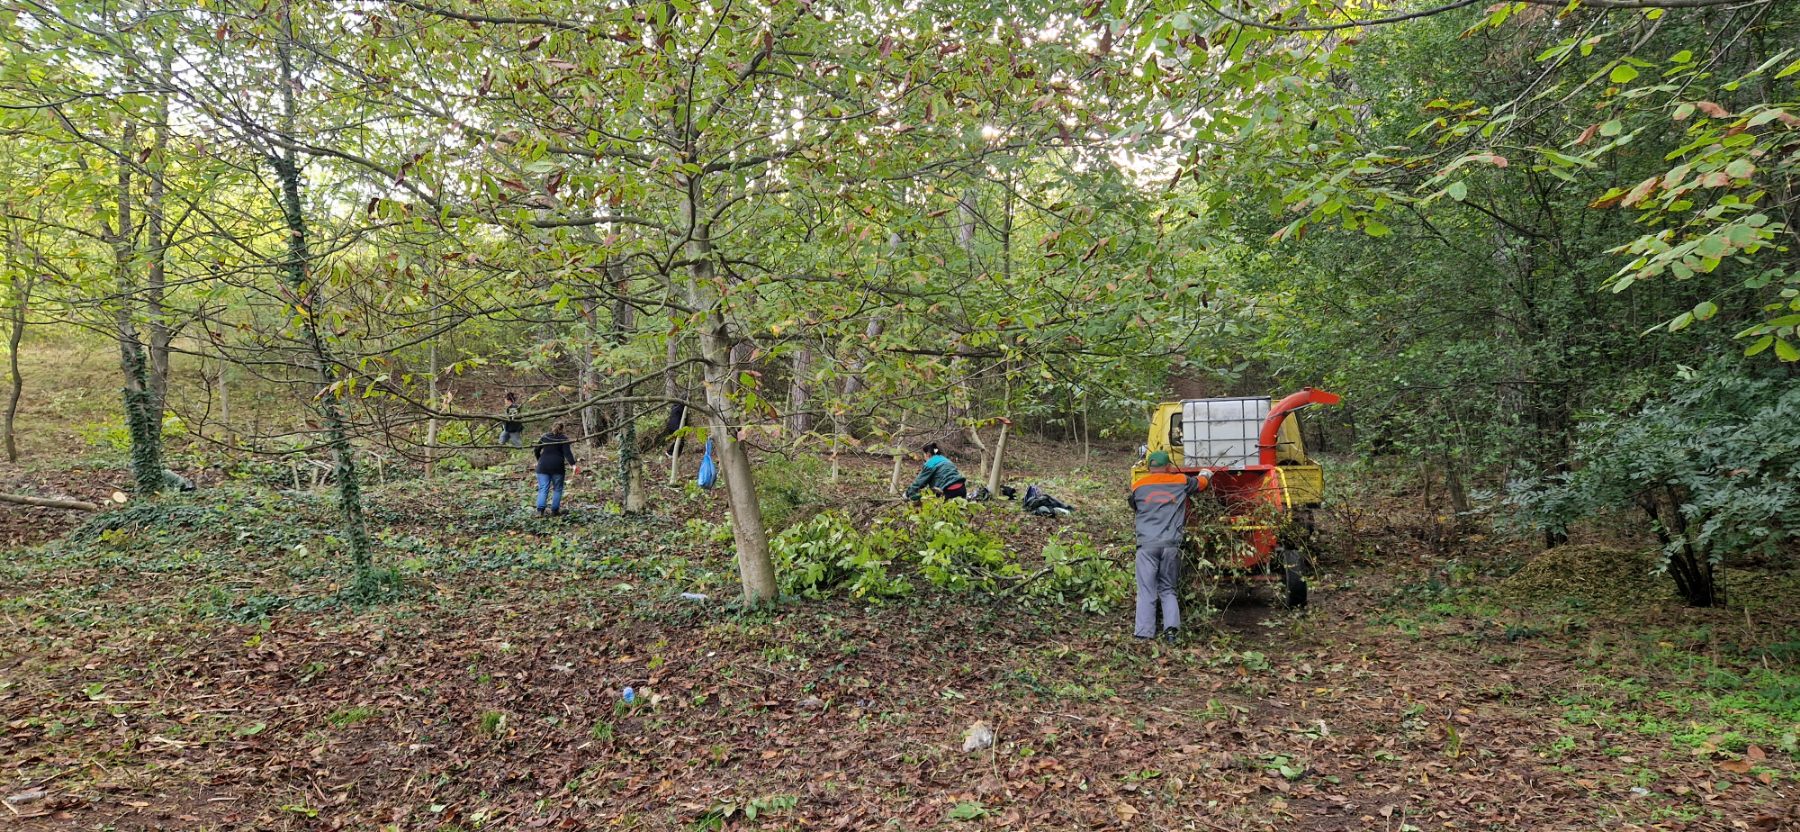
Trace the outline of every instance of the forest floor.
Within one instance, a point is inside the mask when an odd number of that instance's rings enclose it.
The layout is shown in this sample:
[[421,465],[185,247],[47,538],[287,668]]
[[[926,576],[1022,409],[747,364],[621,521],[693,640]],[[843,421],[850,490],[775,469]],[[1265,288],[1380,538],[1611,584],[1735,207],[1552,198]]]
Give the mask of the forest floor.
[[[1522,830],[1800,828],[1800,622],[1793,581],[1734,572],[1731,609],[1689,610],[1671,600],[1623,568],[1566,597],[1509,595],[1526,561],[1513,546],[1445,523],[1403,490],[1362,494],[1332,515],[1310,609],[1290,612],[1254,594],[1194,623],[1177,646],[1133,642],[1126,609],[1091,615],[1069,606],[931,589],[875,606],[840,597],[745,613],[728,604],[735,582],[720,493],[658,488],[652,517],[618,517],[578,478],[569,517],[541,521],[525,509],[525,478],[513,469],[390,484],[371,496],[382,555],[405,579],[400,596],[369,605],[346,601],[328,500],[238,485],[96,515],[58,540],[0,554],[0,828],[24,829],[893,829]],[[1057,528],[1087,535],[1124,565],[1130,525],[1120,499],[1128,457],[1114,449],[1087,465],[1059,446],[1028,446],[1014,481],[1042,483],[1080,510],[1068,521],[1024,517],[1003,502],[988,509],[1027,564]],[[887,463],[858,460],[838,486],[801,487],[775,510],[796,517],[826,502],[865,517],[905,510],[885,502]],[[964,752],[964,733],[979,720],[993,729],[992,747]],[[817,477],[821,462],[793,462],[784,477]]]

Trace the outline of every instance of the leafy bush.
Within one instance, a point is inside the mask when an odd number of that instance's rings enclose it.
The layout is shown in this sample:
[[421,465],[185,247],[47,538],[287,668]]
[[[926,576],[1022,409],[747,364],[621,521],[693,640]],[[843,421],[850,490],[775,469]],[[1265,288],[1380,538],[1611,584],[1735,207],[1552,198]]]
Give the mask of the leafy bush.
[[906,519],[910,521],[908,541],[902,545],[911,549],[924,576],[935,585],[957,591],[976,589],[990,591],[995,590],[998,579],[1018,576],[1023,572],[1016,557],[998,536],[979,527],[975,521],[982,508],[979,504],[964,501],[927,499]]
[[1035,598],[1063,603],[1078,602],[1085,612],[1096,613],[1116,608],[1131,598],[1134,588],[1134,578],[1131,571],[1109,553],[1100,552],[1091,543],[1059,530],[1045,545],[1043,552],[1045,576],[1029,586],[1029,594]]
[[855,597],[877,599],[908,595],[912,588],[910,582],[889,574],[896,537],[889,528],[880,527],[867,534],[857,529],[847,516],[839,512],[827,512],[785,530],[771,542],[772,554],[785,591],[813,598],[823,597],[845,585]]
[[714,522],[699,518],[689,518],[684,525],[684,533],[688,540],[699,545],[712,545],[728,543],[734,539],[731,525],[727,522]]
[[1678,380],[1684,385],[1665,400],[1650,403],[1631,414],[1599,416],[1581,430],[1572,472],[1534,482],[1513,484],[1508,501],[1519,524],[1558,534],[1578,520],[1608,511],[1635,510],[1643,512],[1662,546],[1662,565],[1690,605],[1713,606],[1724,600],[1714,587],[1714,572],[1727,556],[1759,553],[1781,558],[1784,545],[1800,534],[1800,430],[1800,386],[1781,378],[1748,376],[1728,365],[1715,365],[1701,372],[1684,371]]
[[1045,545],[1043,569],[1027,577],[1018,557],[1000,536],[982,525],[989,512],[978,504],[929,498],[901,515],[880,518],[862,528],[843,512],[829,511],[788,528],[771,541],[771,550],[784,592],[817,599],[844,590],[856,598],[878,600],[909,595],[915,587],[911,575],[940,588],[956,592],[1008,592],[1021,588],[1024,597],[1040,602],[1077,603],[1090,613],[1115,607],[1129,597],[1133,587],[1131,573],[1114,558],[1073,535],[1060,532]]

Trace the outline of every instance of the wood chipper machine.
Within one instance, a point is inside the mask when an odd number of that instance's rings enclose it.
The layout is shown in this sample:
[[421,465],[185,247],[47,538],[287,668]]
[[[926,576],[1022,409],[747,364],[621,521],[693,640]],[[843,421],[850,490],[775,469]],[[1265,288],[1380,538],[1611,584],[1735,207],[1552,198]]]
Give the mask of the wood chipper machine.
[[1182,473],[1208,476],[1211,484],[1189,505],[1186,549],[1200,561],[1209,588],[1226,579],[1281,582],[1289,606],[1303,606],[1307,599],[1305,538],[1311,534],[1313,513],[1323,498],[1323,471],[1306,453],[1295,412],[1314,404],[1338,404],[1340,395],[1307,387],[1274,403],[1268,396],[1194,399],[1158,404],[1152,415],[1145,447],[1132,477],[1146,473],[1148,453],[1163,450]]

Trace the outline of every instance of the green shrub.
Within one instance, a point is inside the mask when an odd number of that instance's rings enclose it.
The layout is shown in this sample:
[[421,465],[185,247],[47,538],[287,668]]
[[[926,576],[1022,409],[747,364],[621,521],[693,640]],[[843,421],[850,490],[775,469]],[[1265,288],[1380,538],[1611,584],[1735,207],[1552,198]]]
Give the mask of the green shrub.
[[727,522],[713,522],[700,518],[690,518],[684,525],[684,533],[688,540],[699,545],[712,545],[730,543],[733,539],[732,526]]
[[824,597],[840,587],[847,587],[854,597],[876,599],[904,596],[913,589],[909,581],[889,574],[898,538],[891,527],[880,524],[868,533],[859,531],[848,517],[838,512],[827,512],[785,530],[771,542],[772,554],[785,591],[813,598]]
[[998,579],[1021,576],[1022,570],[1016,557],[998,536],[980,527],[976,520],[984,510],[979,504],[956,500],[947,501],[926,498],[908,518],[911,524],[910,548],[916,557],[921,573],[935,585],[956,591],[975,589],[990,591],[996,589]]
[[1662,546],[1661,565],[1690,605],[1711,607],[1724,601],[1715,584],[1716,571],[1728,556],[1758,553],[1779,559],[1800,531],[1800,432],[1800,387],[1780,375],[1752,375],[1728,363],[1716,363],[1701,371],[1683,370],[1672,393],[1631,413],[1597,415],[1582,428],[1570,472],[1511,486],[1509,500],[1515,524],[1561,536],[1577,520],[1623,509],[1642,512]]
[[1092,613],[1115,609],[1132,597],[1134,579],[1131,571],[1109,552],[1100,552],[1088,541],[1059,530],[1045,545],[1043,552],[1045,574],[1029,586],[1029,595],[1034,598],[1062,603],[1078,602],[1084,611]]

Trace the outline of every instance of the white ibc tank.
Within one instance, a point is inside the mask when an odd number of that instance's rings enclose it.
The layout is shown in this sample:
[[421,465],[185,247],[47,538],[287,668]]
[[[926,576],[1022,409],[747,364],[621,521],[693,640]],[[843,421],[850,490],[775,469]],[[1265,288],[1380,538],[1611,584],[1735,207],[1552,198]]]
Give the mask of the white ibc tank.
[[1192,467],[1204,466],[1240,469],[1257,463],[1259,457],[1258,440],[1259,432],[1271,409],[1272,401],[1267,397],[1232,397],[1186,400],[1182,402],[1182,442],[1184,465]]

